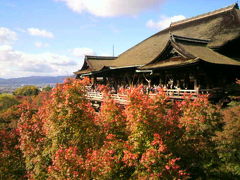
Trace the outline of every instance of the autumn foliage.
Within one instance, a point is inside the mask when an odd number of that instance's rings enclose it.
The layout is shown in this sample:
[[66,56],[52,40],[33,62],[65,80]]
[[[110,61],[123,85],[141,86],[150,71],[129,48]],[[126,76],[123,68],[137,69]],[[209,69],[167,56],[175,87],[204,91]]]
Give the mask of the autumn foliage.
[[[104,94],[104,100],[99,111],[95,111],[86,95],[86,85],[90,83],[88,79],[81,80],[67,79],[63,84],[59,84],[50,92],[44,92],[35,97],[29,97],[22,100],[20,105],[16,105],[17,111],[8,111],[3,117],[11,117],[18,122],[17,127],[3,127],[1,131],[0,155],[1,159],[0,172],[5,175],[0,177],[15,179],[78,179],[164,179],[219,178],[224,173],[224,177],[239,177],[239,168],[236,150],[240,141],[233,141],[234,137],[229,135],[229,131],[239,133],[238,125],[239,118],[235,118],[239,109],[228,115],[222,115],[219,108],[209,103],[206,96],[201,96],[193,100],[190,96],[181,101],[171,101],[160,89],[156,96],[151,96],[142,92],[140,87],[123,90],[122,93],[126,95],[127,105],[123,106],[114,101],[109,94],[108,87],[100,86]],[[18,162],[17,166],[10,172],[10,165]],[[224,170],[224,165],[229,168]]]

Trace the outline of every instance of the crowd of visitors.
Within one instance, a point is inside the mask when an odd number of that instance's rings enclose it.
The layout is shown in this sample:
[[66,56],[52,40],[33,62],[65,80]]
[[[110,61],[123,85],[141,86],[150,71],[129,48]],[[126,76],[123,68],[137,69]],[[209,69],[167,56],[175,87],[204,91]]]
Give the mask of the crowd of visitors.
[[[99,84],[98,85],[92,84],[92,85],[87,87],[89,92],[103,92],[101,91],[106,90],[112,94],[116,94],[120,92],[124,92],[122,91],[125,90],[132,88],[136,88],[138,86],[134,85],[130,86],[131,85],[116,85],[118,86],[107,85],[107,86]],[[146,85],[141,85],[141,91],[147,94],[152,94],[156,93],[160,90],[162,90],[164,91],[168,89],[173,89],[180,90],[180,88],[167,86],[159,85],[154,85],[150,86]]]

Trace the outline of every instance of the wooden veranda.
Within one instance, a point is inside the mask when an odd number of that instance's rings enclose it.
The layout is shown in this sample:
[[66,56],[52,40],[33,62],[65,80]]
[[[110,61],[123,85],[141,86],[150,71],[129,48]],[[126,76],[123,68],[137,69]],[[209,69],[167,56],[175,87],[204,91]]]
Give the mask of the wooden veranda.
[[[164,91],[169,98],[169,99],[176,100],[180,100],[184,99],[185,96],[189,96],[193,99],[197,97],[198,95],[209,94],[211,90],[200,90],[202,91],[195,90],[191,90],[173,89],[166,89]],[[127,99],[127,95],[118,93],[116,94],[110,94],[110,97],[117,103],[122,105],[126,105],[130,102]],[[87,98],[91,101],[102,102],[104,98],[104,94],[100,92],[94,91],[90,91],[88,92],[87,93]],[[149,93],[149,96],[155,96],[158,94],[154,93]]]

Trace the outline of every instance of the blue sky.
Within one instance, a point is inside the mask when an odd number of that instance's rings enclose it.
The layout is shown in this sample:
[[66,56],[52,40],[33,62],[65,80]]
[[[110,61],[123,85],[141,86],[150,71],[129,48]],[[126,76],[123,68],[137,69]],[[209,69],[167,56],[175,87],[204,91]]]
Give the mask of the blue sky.
[[70,75],[81,67],[84,55],[112,55],[112,46],[115,45],[115,55],[118,55],[151,35],[168,26],[170,22],[175,21],[194,16],[230,5],[236,2],[236,0],[34,0],[0,0],[0,78],[20,77],[29,76],[39,76],[49,75],[53,76],[60,75]]

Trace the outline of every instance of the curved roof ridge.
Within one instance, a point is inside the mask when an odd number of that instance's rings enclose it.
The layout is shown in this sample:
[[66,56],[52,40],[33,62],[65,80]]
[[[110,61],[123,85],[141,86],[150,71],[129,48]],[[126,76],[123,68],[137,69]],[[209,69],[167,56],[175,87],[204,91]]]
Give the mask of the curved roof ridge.
[[235,3],[235,4],[219,9],[217,9],[217,10],[206,13],[196,16],[189,18],[179,21],[172,23],[171,23],[170,27],[178,26],[179,25],[194,21],[205,18],[219,14],[232,10],[235,8],[239,9],[237,8],[239,8],[238,3]]
[[103,60],[104,59],[105,60],[109,59],[110,60],[116,59],[118,57],[116,56],[96,56],[90,55],[86,55],[85,58],[88,58],[86,59],[91,58],[93,58],[91,60],[95,59],[96,60],[100,60],[98,59]]
[[212,40],[208,39],[204,39],[194,38],[183,36],[182,36],[171,34],[170,39],[171,40],[175,41],[176,40],[188,42],[193,42],[198,43],[207,44]]

